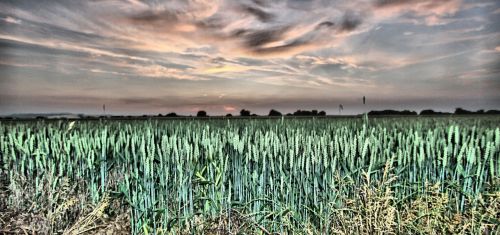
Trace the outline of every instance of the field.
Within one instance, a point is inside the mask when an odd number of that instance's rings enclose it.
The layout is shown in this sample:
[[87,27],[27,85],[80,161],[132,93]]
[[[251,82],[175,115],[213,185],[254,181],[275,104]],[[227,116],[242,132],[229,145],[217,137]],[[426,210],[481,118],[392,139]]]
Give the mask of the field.
[[453,233],[494,234],[500,232],[500,116],[478,117],[322,118],[178,120],[12,121],[0,122],[0,155],[1,167],[0,232],[86,234],[231,234],[446,234]]

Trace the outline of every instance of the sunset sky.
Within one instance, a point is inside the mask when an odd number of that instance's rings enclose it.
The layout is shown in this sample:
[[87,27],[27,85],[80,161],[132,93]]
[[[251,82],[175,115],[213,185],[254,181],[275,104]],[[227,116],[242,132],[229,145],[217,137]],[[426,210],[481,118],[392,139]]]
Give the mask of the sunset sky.
[[[173,112],[180,114],[194,114],[202,108],[212,115],[230,113],[237,114],[242,107],[258,114],[267,114],[271,107],[285,113],[301,109],[325,110],[329,114],[337,114],[339,104],[343,104],[345,113],[350,114],[377,109],[406,109],[419,110],[427,108],[452,112],[457,106],[468,109],[500,109],[500,1],[462,0],[371,0],[349,1],[321,0],[224,0],[116,1],[96,0],[92,1],[2,0],[0,4],[0,114],[64,112],[95,114],[102,113],[102,105],[106,104],[108,114],[153,114]],[[367,96],[367,105],[362,104],[362,96]]]

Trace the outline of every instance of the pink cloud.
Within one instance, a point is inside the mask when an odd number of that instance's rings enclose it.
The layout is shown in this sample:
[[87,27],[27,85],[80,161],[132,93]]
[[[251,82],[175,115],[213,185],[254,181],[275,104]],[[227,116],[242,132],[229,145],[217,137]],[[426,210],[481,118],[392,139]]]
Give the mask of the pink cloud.
[[236,111],[236,107],[224,105],[223,107],[224,111],[229,112]]
[[375,17],[380,19],[396,17],[405,13],[411,13],[418,17],[424,18],[424,23],[428,25],[434,25],[441,24],[445,23],[441,17],[452,15],[459,11],[462,5],[462,0],[443,0],[439,1],[433,0],[412,0],[406,1],[399,0],[395,1],[378,1],[378,4],[375,5]]

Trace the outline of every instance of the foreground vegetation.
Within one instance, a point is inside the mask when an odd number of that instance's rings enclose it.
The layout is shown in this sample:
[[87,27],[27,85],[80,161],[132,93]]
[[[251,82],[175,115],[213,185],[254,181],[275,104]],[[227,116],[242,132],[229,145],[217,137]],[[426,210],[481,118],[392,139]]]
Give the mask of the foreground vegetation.
[[499,232],[500,190],[500,117],[474,117],[432,118],[417,117],[411,118],[347,119],[296,119],[222,120],[71,121],[0,122],[0,158],[1,162],[0,209],[0,232],[26,232],[80,234],[112,233],[181,234],[273,233],[296,234],[404,234],[453,233],[494,234]]

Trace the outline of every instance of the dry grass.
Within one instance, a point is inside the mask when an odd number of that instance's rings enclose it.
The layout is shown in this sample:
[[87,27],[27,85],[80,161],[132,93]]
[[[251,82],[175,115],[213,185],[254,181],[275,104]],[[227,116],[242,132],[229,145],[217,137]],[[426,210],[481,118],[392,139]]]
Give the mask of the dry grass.
[[[387,165],[381,181],[371,181],[369,175],[364,172],[365,180],[353,198],[341,198],[340,203],[341,207],[332,207],[329,214],[325,216],[328,226],[319,231],[313,225],[298,229],[302,234],[494,234],[500,234],[499,220],[500,216],[500,192],[480,195],[473,200],[470,198],[466,201],[467,209],[465,213],[453,213],[449,205],[449,195],[441,192],[439,184],[427,185],[424,192],[405,201],[399,201],[391,188],[392,183],[397,180],[397,176],[391,174]],[[66,179],[58,179],[59,185],[52,190],[49,184],[43,183],[37,195],[34,190],[34,185],[29,184],[21,178],[17,181],[7,183],[3,177],[0,187],[0,234],[63,234],[68,235],[91,234],[129,234],[131,230],[130,223],[130,213],[122,200],[106,196],[98,203],[94,205],[89,201],[88,196],[77,190],[82,183],[71,183]],[[174,227],[168,231],[156,230],[157,234],[273,234],[277,233],[259,224],[239,209],[231,209],[214,218],[205,218],[198,216],[181,222],[181,227]],[[284,226],[290,229],[281,232],[285,234],[294,234],[293,223]],[[53,179],[46,179],[46,182],[53,182]]]
[[427,185],[425,192],[398,205],[389,184],[395,180],[396,176],[388,174],[389,170],[386,166],[383,181],[374,184],[370,182],[367,175],[366,182],[360,189],[355,199],[343,199],[344,208],[334,209],[330,218],[331,226],[331,232],[335,234],[384,234],[500,234],[500,192],[481,195],[474,200],[470,199],[466,202],[469,208],[465,213],[453,213],[449,207],[448,194],[440,192],[440,184]]
[[[129,214],[119,200],[105,196],[96,206],[87,200],[89,196],[77,190],[78,186],[81,186],[81,182],[72,184],[66,179],[61,179],[59,184],[52,190],[52,186],[47,183],[42,183],[38,195],[35,191],[35,186],[20,179],[8,183],[4,180],[0,180],[2,183],[0,186],[0,234],[70,234],[74,235],[79,234],[130,234],[130,225]],[[45,182],[53,182],[51,178]]]

